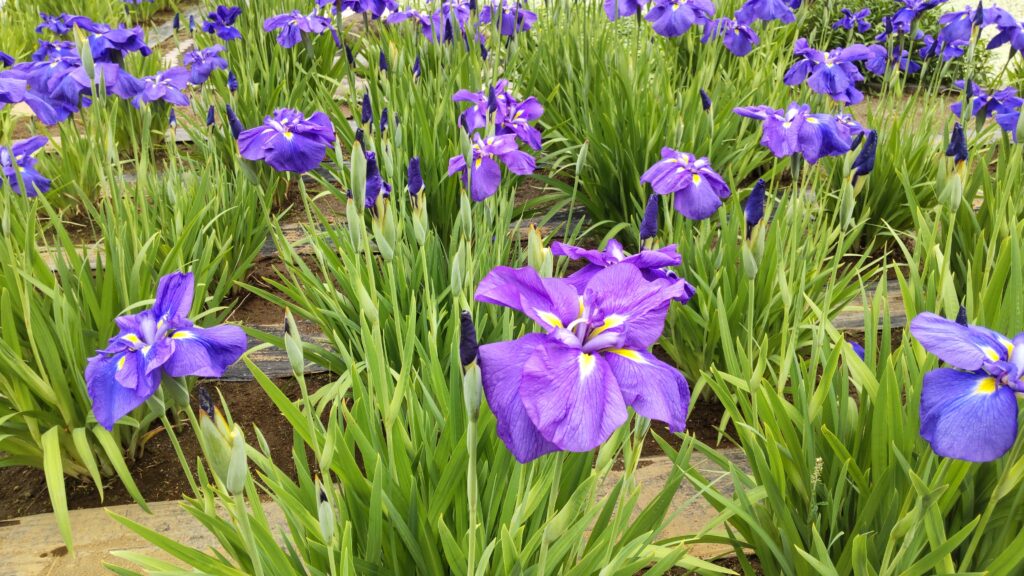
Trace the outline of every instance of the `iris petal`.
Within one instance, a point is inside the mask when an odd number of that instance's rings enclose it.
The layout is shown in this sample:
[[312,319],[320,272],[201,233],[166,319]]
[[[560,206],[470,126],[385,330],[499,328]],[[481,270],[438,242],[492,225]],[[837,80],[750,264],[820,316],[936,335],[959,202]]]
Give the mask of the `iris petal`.
[[1018,405],[1013,391],[1008,388],[996,385],[994,379],[983,373],[969,373],[946,368],[940,368],[925,374],[921,397],[920,415],[922,436],[940,456],[975,462],[986,462],[999,458],[1013,446],[1017,435]]

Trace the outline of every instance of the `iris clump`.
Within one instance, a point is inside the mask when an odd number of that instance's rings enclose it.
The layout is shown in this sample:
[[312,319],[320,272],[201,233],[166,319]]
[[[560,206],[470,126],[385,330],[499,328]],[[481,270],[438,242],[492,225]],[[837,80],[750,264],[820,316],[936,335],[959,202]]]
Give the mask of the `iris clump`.
[[653,30],[659,35],[667,37],[674,37],[682,35],[695,25],[702,26],[711,21],[715,13],[715,5],[709,0],[655,0],[654,5],[645,17],[647,21],[651,22]]
[[89,360],[85,373],[88,393],[96,420],[106,429],[111,430],[116,422],[154,395],[164,377],[177,378],[192,376],[217,378],[242,355],[247,345],[247,339],[242,328],[227,325],[199,329],[188,317],[194,294],[193,274],[177,272],[160,278],[153,307],[140,313],[116,318],[119,333],[110,339],[107,346]]
[[674,208],[688,218],[699,220],[709,217],[722,205],[722,201],[730,196],[731,190],[719,174],[712,169],[707,158],[697,158],[692,154],[680,152],[665,146],[661,151],[662,158],[648,169],[641,177],[641,181],[651,184],[655,193],[662,195],[674,195]]
[[210,34],[214,34],[224,41],[230,41],[242,38],[242,34],[234,25],[237,19],[242,14],[242,8],[220,5],[212,12],[208,13],[206,20],[202,24],[202,31]]
[[832,25],[833,29],[855,30],[860,33],[864,33],[870,30],[872,25],[868,18],[871,13],[871,8],[864,8],[854,13],[850,8],[841,8],[843,16]]
[[189,82],[194,85],[200,85],[204,84],[216,69],[227,70],[228,64],[226,60],[221,54],[225,49],[222,45],[216,44],[208,48],[186,52],[183,58],[184,65],[189,68],[190,73]]
[[497,434],[519,462],[528,462],[552,451],[587,452],[603,444],[627,419],[629,406],[639,415],[667,423],[671,432],[684,431],[690,396],[687,381],[678,370],[656,358],[649,350],[661,334],[670,302],[684,293],[684,284],[667,279],[648,281],[634,264],[620,263],[597,272],[581,290],[565,279],[540,277],[533,268],[496,267],[481,281],[475,296],[477,301],[509,307],[528,315],[544,332],[531,333],[512,341],[480,345],[479,358],[485,396],[497,420]]
[[705,43],[714,38],[720,38],[728,50],[736,56],[743,57],[750,53],[760,40],[753,28],[737,20],[728,18],[721,18],[708,21],[704,26],[704,33],[700,42]]
[[920,434],[940,456],[975,462],[986,462],[999,458],[1013,446],[1018,432],[1018,406],[1016,394],[1024,392],[1024,332],[1011,339],[981,326],[963,325],[930,313],[923,313],[915,317],[910,326],[911,333],[925,349],[951,366],[935,369],[925,374],[921,391],[920,414]]
[[335,138],[334,128],[328,116],[322,112],[317,112],[307,118],[297,110],[281,108],[265,118],[261,126],[245,130],[237,136],[239,148],[242,157],[248,160],[262,160],[277,171],[303,173],[316,169],[325,160],[327,148],[333,145]]
[[856,44],[823,52],[810,47],[806,39],[799,38],[794,48],[794,54],[801,58],[785,73],[784,82],[791,87],[805,82],[815,92],[829,96],[838,102],[850,105],[860,103],[865,96],[856,88],[856,83],[865,79],[854,63],[872,57],[872,52],[864,45]]
[[275,30],[280,30],[276,38],[277,43],[284,48],[291,48],[301,42],[306,35],[318,35],[333,29],[329,18],[312,13],[306,16],[296,9],[291,12],[271,17],[266,19],[263,24],[264,31],[269,32]]
[[499,160],[513,173],[519,175],[532,174],[535,169],[535,159],[527,153],[521,151],[515,135],[509,134],[484,138],[479,134],[474,134],[471,149],[471,157],[468,164],[465,156],[459,155],[450,158],[448,168],[448,176],[461,172],[464,185],[469,189],[472,200],[481,201],[493,195],[500,185],[502,176]]
[[528,10],[519,2],[512,3],[507,0],[500,0],[492,4],[488,4],[483,7],[480,14],[480,23],[489,24],[497,18],[499,31],[502,36],[512,36],[519,32],[528,31],[537,20],[537,14]]

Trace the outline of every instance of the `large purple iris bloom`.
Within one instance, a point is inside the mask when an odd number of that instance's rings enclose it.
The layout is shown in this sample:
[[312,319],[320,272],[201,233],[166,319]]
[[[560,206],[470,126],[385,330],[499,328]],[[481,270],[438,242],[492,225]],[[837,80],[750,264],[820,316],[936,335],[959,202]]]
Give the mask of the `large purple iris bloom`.
[[790,23],[795,22],[796,18],[790,3],[783,0],[747,0],[735,14],[737,20],[746,24],[750,24],[755,20],[762,20],[767,21],[778,20],[784,23]]
[[394,0],[341,0],[341,10],[350,10],[356,13],[368,13],[375,19],[380,18],[386,10],[394,12],[398,10],[398,3]]
[[1013,446],[1018,432],[1018,406],[1015,394],[1024,392],[1024,333],[1017,335],[1012,341],[998,333],[983,327],[962,325],[931,313],[921,313],[911,322],[910,331],[926,350],[952,367],[933,369],[925,375],[921,394],[920,413],[921,434],[939,456],[984,463],[999,458]]
[[605,12],[609,20],[613,21],[621,17],[628,17],[634,14],[650,1],[648,0],[604,0],[603,4]]
[[853,136],[864,129],[851,118],[841,118],[825,114],[811,114],[809,105],[801,105],[794,102],[785,110],[775,109],[769,106],[734,107],[734,112],[742,116],[763,121],[763,131],[760,143],[768,148],[776,157],[780,158],[800,153],[808,163],[814,164],[822,157],[846,154],[851,148]]
[[288,13],[270,17],[265,20],[263,25],[264,31],[281,30],[277,37],[278,44],[285,48],[291,48],[298,44],[306,34],[318,35],[332,29],[330,19],[313,13],[306,16],[297,10]]
[[148,56],[152,51],[145,42],[145,34],[140,25],[128,29],[123,23],[115,28],[103,23],[97,23],[84,16],[72,16],[67,19],[68,23],[76,26],[89,33],[88,39],[94,62],[119,62],[128,54],[132,52],[139,52],[144,56]]
[[46,99],[39,96],[36,92],[29,89],[28,82],[24,75],[14,71],[2,71],[0,75],[0,111],[8,104],[26,103],[37,117],[46,125],[53,125],[63,119],[60,115]]
[[872,73],[880,76],[884,76],[891,65],[897,63],[900,69],[909,73],[914,74],[920,71],[921,65],[911,60],[909,52],[905,49],[901,50],[898,46],[894,46],[891,53],[887,50],[885,46],[874,44],[867,47],[871,55],[864,62],[865,68]]
[[328,116],[322,112],[317,112],[307,118],[299,111],[281,108],[265,118],[263,125],[241,132],[238,138],[239,149],[242,157],[249,160],[262,160],[278,171],[303,173],[316,169],[326,157],[326,149],[334,143],[336,133]]
[[[991,94],[975,83],[971,82],[967,95],[972,107],[971,115],[977,118],[983,122],[991,116],[1013,111],[1015,108],[1019,108],[1021,99],[1017,95],[1017,89],[1011,86],[995,91]],[[962,102],[958,101],[950,105],[951,112],[958,117],[962,117]],[[965,89],[965,81],[959,80],[954,83],[961,91]]]
[[217,378],[244,353],[247,343],[245,332],[237,326],[224,325],[208,328],[198,328],[187,318],[193,301],[194,280],[192,274],[179,272],[162,277],[159,283],[153,308],[137,314],[116,318],[119,333],[108,341],[108,346],[89,359],[85,374],[88,394],[92,400],[94,416],[102,426],[110,430],[118,420],[142,404],[155,393],[164,375],[176,378],[191,376]]
[[1024,23],[1019,22],[1012,14],[996,6],[986,10],[986,24],[992,24],[996,26],[998,32],[990,41],[987,48],[992,49],[1003,45],[1009,43],[1011,48],[1020,52],[1024,52]]
[[459,115],[459,123],[470,133],[487,127],[493,116],[496,135],[514,134],[536,150],[540,150],[542,146],[542,137],[540,131],[531,124],[543,115],[544,107],[532,96],[520,101],[507,90],[508,81],[502,78],[490,89],[477,92],[461,89],[453,97],[454,102],[468,102],[473,105]]
[[480,22],[486,24],[491,23],[496,13],[500,19],[499,31],[502,36],[512,36],[519,32],[528,31],[538,19],[537,14],[524,8],[520,2],[511,3],[506,0],[501,0],[493,5],[489,4],[482,7]]
[[712,19],[715,13],[715,5],[709,0],[655,0],[654,6],[648,13],[645,19],[652,23],[652,28],[657,34],[667,37],[674,37],[682,35],[695,25],[702,26]]
[[449,158],[448,177],[462,172],[463,183],[469,186],[472,200],[481,201],[493,195],[501,184],[501,170],[498,160],[505,164],[512,173],[519,175],[533,174],[535,167],[535,159],[527,153],[520,151],[514,134],[489,137],[485,139],[478,134],[474,134],[471,162],[468,166],[465,157],[460,155]]
[[[638,268],[647,281],[668,280],[682,285],[683,290],[674,300],[684,304],[690,300],[696,292],[695,288],[668,268],[672,266],[678,266],[682,260],[675,244],[656,250],[645,250],[633,255],[627,254],[618,240],[610,239],[604,251],[586,249],[558,242],[551,243],[551,251],[553,255],[567,257],[573,260],[585,260],[587,265],[564,279],[582,293],[591,279],[605,268],[620,264],[630,264]],[[652,204],[656,210],[657,205],[656,201]]]
[[897,0],[902,5],[891,18],[888,25],[891,25],[891,31],[900,34],[905,34],[910,32],[914,21],[923,13],[945,2],[947,0]]
[[759,43],[759,38],[756,32],[749,26],[736,20],[727,18],[722,18],[709,21],[704,27],[704,32],[701,42],[706,43],[713,38],[720,37],[728,50],[736,56],[741,57],[749,54],[753,47]]
[[72,16],[65,14],[61,14],[57,16],[52,16],[46,13],[40,12],[40,24],[35,28],[35,32],[39,34],[46,30],[48,30],[59,36],[63,36],[70,32],[74,24],[69,21]]
[[202,23],[202,31],[206,33],[216,34],[220,39],[228,41],[239,39],[243,36],[233,25],[242,12],[242,8],[238,7],[231,7],[220,5],[214,11],[209,13],[206,20]]
[[216,44],[206,49],[189,51],[183,56],[183,63],[190,69],[190,75],[189,82],[194,85],[203,85],[208,79],[215,69],[227,70],[228,66],[226,59],[220,55],[225,49],[222,45]]
[[628,419],[628,406],[642,416],[668,423],[671,432],[684,431],[690,396],[687,382],[679,371],[656,358],[649,350],[660,336],[671,300],[681,295],[684,287],[668,280],[648,281],[633,264],[618,264],[596,273],[581,291],[564,279],[542,278],[531,268],[496,267],[480,282],[475,300],[520,310],[545,330],[515,340],[482,345],[478,350],[484,391],[497,421],[497,433],[518,461],[527,462],[555,450],[586,452],[599,446]]
[[50,188],[51,181],[36,170],[36,159],[32,156],[47,143],[48,139],[44,136],[37,136],[16,142],[9,148],[0,145],[0,180],[6,181],[15,193],[22,194],[29,197],[33,197],[40,193],[46,193]]
[[674,194],[674,208],[689,219],[699,220],[709,217],[722,205],[722,201],[730,196],[731,190],[722,178],[712,169],[708,158],[698,158],[691,154],[664,147],[661,151],[662,158],[648,169],[641,177],[642,182],[650,183],[655,193],[662,195]]
[[174,67],[154,75],[142,78],[139,90],[132,100],[132,104],[137,107],[142,103],[150,103],[158,101],[163,101],[176,106],[189,106],[189,98],[182,92],[186,89],[190,76],[189,71],[183,67]]
[[797,86],[805,81],[814,92],[827,95],[839,102],[850,105],[860,103],[865,96],[856,88],[856,83],[864,79],[854,62],[870,58],[872,54],[868,47],[860,44],[854,44],[847,47],[834,49],[826,53],[812,48],[808,44],[806,39],[800,37],[795,44],[794,54],[801,58],[785,73],[784,82],[790,86]]
[[421,26],[423,35],[431,42],[451,42],[454,38],[452,22],[453,18],[459,29],[463,35],[471,13],[470,4],[464,0],[446,0],[432,13],[421,12],[416,10],[393,11],[387,18],[386,23],[397,23],[409,19],[415,19]]

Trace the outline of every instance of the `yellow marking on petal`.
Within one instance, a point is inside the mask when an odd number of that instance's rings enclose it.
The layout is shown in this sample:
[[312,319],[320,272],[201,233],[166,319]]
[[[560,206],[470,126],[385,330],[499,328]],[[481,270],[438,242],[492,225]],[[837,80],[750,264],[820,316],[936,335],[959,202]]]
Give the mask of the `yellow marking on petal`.
[[701,178],[699,174],[693,174],[692,176],[692,180],[693,184],[698,185],[701,183]]
[[475,160],[475,168],[479,169],[482,163],[482,158],[479,158]]
[[807,117],[805,121],[811,124],[817,124],[820,122],[815,118],[811,117]]
[[596,359],[593,355],[584,353],[579,358],[579,371],[581,380],[586,379],[593,371],[596,365]]
[[1007,357],[1009,358],[1013,354],[1015,347],[1012,342],[1004,339],[1000,339],[1000,342],[1003,344],[1007,351]]
[[613,314],[606,317],[602,325],[594,330],[590,334],[591,337],[595,336],[609,329],[615,328],[624,324],[627,319],[627,316],[617,314]]
[[142,341],[134,334],[129,333],[121,337],[125,340],[134,345],[142,344]]
[[292,132],[288,131],[287,131],[283,133],[283,136],[289,141],[293,139],[294,135]]
[[564,327],[561,320],[557,316],[552,313],[538,310],[536,312],[539,318],[546,323],[554,327],[562,328]]
[[979,382],[974,393],[979,394],[991,394],[995,392],[997,388],[995,378],[991,377],[986,377]]
[[997,351],[990,347],[986,346],[981,346],[980,348],[985,355],[993,362],[997,362],[1000,360],[1000,356]]
[[125,355],[120,358],[117,363],[117,370],[120,371],[124,367],[126,360],[127,356]]
[[621,356],[635,362],[643,364],[647,364],[648,362],[640,353],[635,350],[629,349],[610,349],[608,352]]
[[193,337],[193,334],[187,331],[175,331],[171,336],[172,339],[188,339]]
[[579,299],[579,311],[578,318],[582,318],[584,314],[585,310],[584,300],[582,296],[579,296],[578,301]]
[[791,127],[792,123],[791,121],[787,121],[782,123],[782,125],[784,129],[788,129]]

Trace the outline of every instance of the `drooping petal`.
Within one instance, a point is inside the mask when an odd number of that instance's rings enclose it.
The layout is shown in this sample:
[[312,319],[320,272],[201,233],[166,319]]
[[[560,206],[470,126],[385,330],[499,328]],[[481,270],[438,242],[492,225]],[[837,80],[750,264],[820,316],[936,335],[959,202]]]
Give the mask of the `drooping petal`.
[[997,385],[995,379],[983,373],[971,373],[940,367],[925,375],[921,395],[920,416],[922,436],[940,456],[975,462],[986,462],[999,458],[1013,446],[1017,435],[1018,406],[1013,390]]
[[483,345],[479,349],[479,355],[483,386],[489,407],[496,417],[498,435],[519,462],[525,463],[549,452],[557,450],[556,446],[542,436],[527,414],[519,393],[525,364],[538,346],[542,346],[549,341],[543,334],[528,334],[517,340]]
[[684,376],[675,368],[659,360],[647,351],[628,349],[611,349],[603,355],[616,379],[625,402],[642,416],[668,424],[671,432],[677,433],[684,431],[690,396],[688,384]]
[[85,374],[88,394],[92,401],[93,412],[98,422],[109,431],[118,420],[145,402],[151,394],[143,394],[137,389],[125,388],[115,377],[118,372],[125,369],[126,357],[133,354],[128,351],[114,356],[99,354],[89,359]]
[[516,269],[502,266],[493,269],[479,284],[475,297],[477,301],[504,306],[521,311],[546,329],[561,328],[566,326],[579,316],[579,301],[578,292],[562,279],[552,278],[541,278],[533,268],[525,267]]
[[924,312],[914,318],[910,327],[912,335],[921,343],[924,348],[942,360],[957,368],[972,371],[980,369],[986,362],[994,362],[1007,357],[1006,340],[997,333],[981,327],[961,325],[932,313]]
[[158,284],[153,310],[158,318],[163,317],[173,318],[177,317],[184,318],[188,317],[193,303],[194,293],[194,277],[192,273],[175,272],[162,277]]
[[222,325],[208,328],[191,327],[173,332],[169,339],[174,345],[173,353],[163,368],[173,377],[194,376],[216,378],[221,376],[230,365],[237,361],[247,348],[247,337],[241,328],[231,325]]
[[563,450],[581,452],[592,450],[609,438],[613,432],[627,420],[628,413],[616,380],[607,363],[599,354],[584,354],[581,350],[555,342],[549,342],[542,346],[538,346],[524,366],[520,394],[526,413],[545,439]]

